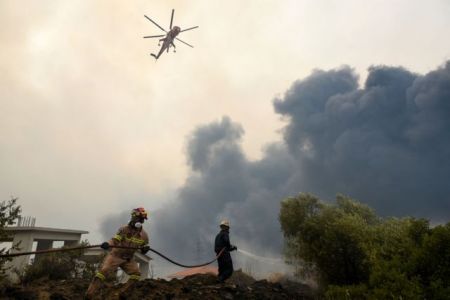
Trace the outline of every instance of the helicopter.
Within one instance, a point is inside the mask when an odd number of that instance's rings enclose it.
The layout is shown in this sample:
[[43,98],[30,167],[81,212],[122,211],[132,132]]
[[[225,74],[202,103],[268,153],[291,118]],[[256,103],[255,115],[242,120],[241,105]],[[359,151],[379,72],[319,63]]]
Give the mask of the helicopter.
[[151,53],[151,57],[152,56],[157,60],[165,50],[169,52],[170,47],[174,47],[174,52],[176,52],[176,47],[174,43],[175,39],[183,43],[192,48],[193,46],[176,37],[179,33],[198,28],[200,26],[196,26],[181,30],[181,28],[177,26],[172,26],[174,14],[174,9],[172,9],[171,19],[170,24],[170,31],[165,30],[164,28],[159,25],[154,21],[144,14],[145,19],[146,18],[160,29],[167,34],[161,35],[144,36],[143,38],[155,38],[164,37],[159,40],[158,47],[162,41],[163,43],[159,52],[157,55]]

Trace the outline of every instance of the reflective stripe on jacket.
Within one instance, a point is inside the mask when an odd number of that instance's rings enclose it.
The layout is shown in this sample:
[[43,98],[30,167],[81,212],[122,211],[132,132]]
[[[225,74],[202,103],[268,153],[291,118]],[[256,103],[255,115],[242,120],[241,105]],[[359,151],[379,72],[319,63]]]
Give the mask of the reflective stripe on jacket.
[[[109,242],[112,245],[128,247],[133,247],[137,248],[148,244],[149,242],[148,234],[146,233],[144,229],[140,228],[138,229],[128,225],[125,225],[120,228],[114,236]],[[128,259],[132,258],[136,250],[134,249],[128,249],[114,248],[111,250],[111,254],[120,257]]]

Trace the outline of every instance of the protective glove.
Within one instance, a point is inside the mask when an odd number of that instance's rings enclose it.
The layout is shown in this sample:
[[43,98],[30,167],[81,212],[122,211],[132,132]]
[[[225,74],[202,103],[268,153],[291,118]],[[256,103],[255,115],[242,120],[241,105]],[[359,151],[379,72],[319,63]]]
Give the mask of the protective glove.
[[107,242],[103,242],[100,247],[105,250],[108,250],[110,247],[109,243]]
[[235,246],[232,246],[230,251],[236,251],[237,249],[238,248],[234,245]]
[[143,254],[145,254],[150,250],[150,246],[146,245],[147,246],[143,246],[141,249],[141,253]]

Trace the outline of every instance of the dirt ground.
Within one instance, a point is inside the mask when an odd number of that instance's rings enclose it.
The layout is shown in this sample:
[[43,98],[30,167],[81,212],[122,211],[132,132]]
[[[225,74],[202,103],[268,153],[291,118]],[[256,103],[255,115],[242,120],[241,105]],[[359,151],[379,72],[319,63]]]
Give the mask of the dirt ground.
[[[169,281],[161,279],[148,279],[138,282],[133,287],[126,284],[111,285],[98,292],[97,299],[180,299],[279,299],[313,299],[312,292],[308,286],[290,281],[286,281],[274,283],[263,280],[256,281],[251,277],[241,272],[237,272],[224,284],[217,283],[215,276],[207,274],[192,275],[182,279],[173,279]],[[40,280],[27,286],[12,286],[1,291],[0,299],[31,300],[83,299],[84,293],[89,285],[89,281],[75,280],[58,281]]]

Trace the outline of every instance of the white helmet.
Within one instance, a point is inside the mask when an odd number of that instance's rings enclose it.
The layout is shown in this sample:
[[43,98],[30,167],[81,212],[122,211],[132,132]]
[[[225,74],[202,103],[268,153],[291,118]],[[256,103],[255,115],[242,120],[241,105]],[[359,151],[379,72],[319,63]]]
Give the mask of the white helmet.
[[230,227],[230,224],[228,220],[223,220],[220,222],[220,226],[223,226]]

